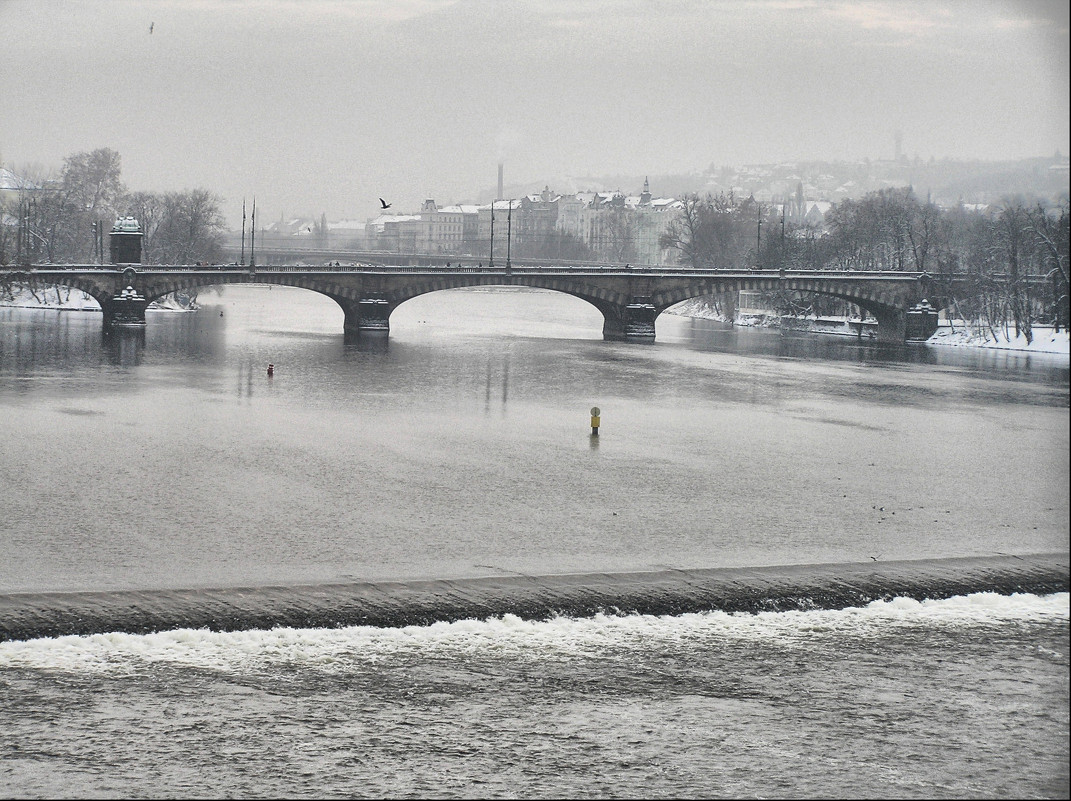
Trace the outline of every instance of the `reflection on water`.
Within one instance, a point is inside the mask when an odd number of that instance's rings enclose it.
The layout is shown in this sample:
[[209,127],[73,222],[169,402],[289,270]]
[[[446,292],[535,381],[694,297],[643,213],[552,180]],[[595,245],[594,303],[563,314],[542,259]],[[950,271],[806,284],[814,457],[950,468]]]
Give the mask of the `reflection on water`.
[[[58,588],[160,587],[377,578],[730,566],[1061,550],[1067,548],[1068,360],[770,332],[662,314],[653,346],[602,340],[602,315],[578,299],[543,291],[449,291],[415,298],[394,311],[390,337],[346,337],[341,310],[327,298],[300,290],[229,286],[194,314],[149,312],[147,327],[102,335],[99,315],[0,309],[0,465],[12,489],[0,546],[9,557],[0,591]],[[601,437],[590,436],[589,409],[602,407]]]
[[139,365],[146,342],[146,335],[145,328],[140,326],[103,329],[102,336],[104,349],[114,364],[126,367],[131,367]]

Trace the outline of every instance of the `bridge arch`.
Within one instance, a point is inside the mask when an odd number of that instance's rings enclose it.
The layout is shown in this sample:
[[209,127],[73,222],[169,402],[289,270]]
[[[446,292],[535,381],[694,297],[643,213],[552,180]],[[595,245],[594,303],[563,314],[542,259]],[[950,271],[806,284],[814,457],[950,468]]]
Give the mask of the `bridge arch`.
[[494,286],[542,289],[572,296],[588,303],[601,313],[604,320],[603,333],[606,338],[619,338],[625,336],[622,311],[633,299],[630,295],[612,288],[567,277],[531,273],[508,275],[458,272],[433,276],[425,276],[396,288],[375,292],[365,292],[367,297],[356,299],[356,308],[352,291],[345,289],[320,290],[336,299],[347,313],[347,329],[362,331],[389,331],[389,315],[402,303],[417,297],[443,290]]
[[870,313],[878,322],[880,331],[885,333],[884,339],[902,338],[905,322],[904,311],[913,301],[914,291],[906,291],[902,285],[884,284],[860,284],[849,279],[841,280],[827,278],[815,279],[773,276],[755,276],[757,277],[698,278],[694,281],[670,287],[653,295],[652,302],[659,313],[675,304],[701,296],[734,291],[797,291],[837,298],[852,303]]
[[66,274],[62,272],[56,273],[49,273],[47,281],[42,280],[36,271],[26,271],[21,270],[5,273],[4,277],[6,281],[15,282],[33,287],[45,282],[48,286],[61,286],[84,292],[95,300],[103,309],[113,294],[110,286],[103,286],[97,281],[77,273]]

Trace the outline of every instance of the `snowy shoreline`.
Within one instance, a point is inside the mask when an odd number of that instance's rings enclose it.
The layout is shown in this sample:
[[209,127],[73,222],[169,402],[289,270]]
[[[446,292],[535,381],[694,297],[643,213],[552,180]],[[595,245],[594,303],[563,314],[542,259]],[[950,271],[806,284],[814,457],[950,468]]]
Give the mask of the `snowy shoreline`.
[[[14,284],[7,292],[0,291],[0,308],[17,308],[62,311],[93,312],[101,312],[100,306],[95,299],[83,291],[64,287],[50,287],[35,291]],[[188,306],[181,303],[171,294],[149,304],[148,309],[158,311],[190,312],[198,310],[199,306],[195,302]]]
[[[938,323],[938,330],[923,344],[941,347],[966,347],[982,349],[1071,356],[1071,338],[1066,330],[1056,332],[1052,326],[1033,325],[1033,339],[1029,344],[1023,336],[1016,337],[1013,330],[981,331],[963,321],[942,319]],[[778,315],[754,313],[738,314],[735,320],[729,320],[700,299],[692,299],[670,309],[666,313],[730,323],[735,326],[777,328],[783,324]],[[792,329],[801,333],[837,336],[857,336],[858,319],[839,317],[801,317],[792,319]],[[869,339],[870,332],[864,330],[864,339]]]

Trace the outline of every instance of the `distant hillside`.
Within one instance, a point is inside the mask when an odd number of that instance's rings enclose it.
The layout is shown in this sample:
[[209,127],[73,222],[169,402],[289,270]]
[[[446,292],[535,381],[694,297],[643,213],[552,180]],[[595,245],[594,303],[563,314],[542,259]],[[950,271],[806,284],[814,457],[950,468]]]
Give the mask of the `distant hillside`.
[[[1058,154],[1052,157],[997,162],[911,159],[851,162],[785,162],[734,167],[711,165],[705,170],[682,174],[621,174],[597,176],[560,176],[527,184],[510,184],[504,187],[504,195],[515,197],[542,190],[546,185],[555,193],[569,194],[584,191],[620,191],[627,195],[640,194],[646,178],[654,197],[678,197],[691,193],[717,193],[730,191],[767,200],[795,193],[801,183],[807,199],[836,201],[857,197],[888,186],[912,186],[918,196],[945,205],[958,203],[994,203],[1011,196],[1055,202],[1070,195],[1068,159]],[[496,192],[496,187],[489,187],[480,194],[476,202],[488,202]]]

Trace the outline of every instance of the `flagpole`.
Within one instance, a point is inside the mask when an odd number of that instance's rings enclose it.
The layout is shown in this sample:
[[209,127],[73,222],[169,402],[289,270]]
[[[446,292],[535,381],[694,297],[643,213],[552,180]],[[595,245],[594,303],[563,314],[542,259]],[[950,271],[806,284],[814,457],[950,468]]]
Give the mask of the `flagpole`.
[[494,222],[494,200],[492,200],[490,208],[491,210],[491,225],[490,248],[489,268],[493,268]]
[[253,201],[251,223],[251,244],[250,251],[251,253],[249,267],[255,267],[255,237],[256,201],[254,196]]

